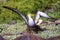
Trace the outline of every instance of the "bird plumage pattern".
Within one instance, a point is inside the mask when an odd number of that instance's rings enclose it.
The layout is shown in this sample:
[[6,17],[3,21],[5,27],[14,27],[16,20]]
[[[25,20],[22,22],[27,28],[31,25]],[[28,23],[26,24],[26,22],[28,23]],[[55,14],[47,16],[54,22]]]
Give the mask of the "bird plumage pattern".
[[44,28],[40,28],[38,24],[37,26],[37,21],[36,23],[37,19],[41,18],[40,17],[40,15],[47,18],[51,18],[49,16],[44,13],[39,11],[37,12],[35,20],[34,21],[28,13],[28,19],[18,10],[17,9],[5,6],[2,7],[10,10],[11,10],[16,13],[23,18],[23,19],[27,25],[27,26],[30,30],[31,27],[31,30],[36,31],[34,32],[38,33],[38,31],[44,31],[46,29]]

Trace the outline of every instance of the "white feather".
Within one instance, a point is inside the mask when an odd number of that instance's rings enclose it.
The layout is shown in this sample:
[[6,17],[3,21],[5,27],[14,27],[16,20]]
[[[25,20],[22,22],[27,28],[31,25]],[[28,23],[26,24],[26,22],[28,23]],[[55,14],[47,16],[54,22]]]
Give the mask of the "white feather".
[[[45,18],[50,18],[46,13],[39,11],[38,11],[36,15],[35,22],[35,24],[40,25],[38,24],[42,23],[42,20],[40,16],[47,17]],[[39,22],[39,23],[36,22],[40,21]]]
[[33,26],[34,24],[34,22],[29,13],[28,15],[28,22],[29,26]]
[[37,14],[44,17],[49,18],[50,18],[46,13],[39,11],[38,10]]

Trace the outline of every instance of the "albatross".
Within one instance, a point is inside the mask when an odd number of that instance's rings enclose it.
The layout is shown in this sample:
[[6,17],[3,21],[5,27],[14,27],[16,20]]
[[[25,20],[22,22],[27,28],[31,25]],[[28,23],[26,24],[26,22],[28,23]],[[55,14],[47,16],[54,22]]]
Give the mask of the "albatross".
[[[40,16],[47,17],[45,18],[50,18],[48,15],[42,12],[38,11],[35,16],[35,19],[33,20],[30,15],[29,13],[28,15],[28,19],[18,10],[17,9],[6,6],[4,6],[2,7],[10,10],[16,13],[23,18],[23,19],[27,25],[27,27],[31,32],[31,30],[37,33],[39,32],[37,31],[43,31],[47,29],[43,28],[39,28],[41,27],[37,24],[41,22],[43,21],[41,19],[40,21]],[[39,18],[39,22],[38,21]]]

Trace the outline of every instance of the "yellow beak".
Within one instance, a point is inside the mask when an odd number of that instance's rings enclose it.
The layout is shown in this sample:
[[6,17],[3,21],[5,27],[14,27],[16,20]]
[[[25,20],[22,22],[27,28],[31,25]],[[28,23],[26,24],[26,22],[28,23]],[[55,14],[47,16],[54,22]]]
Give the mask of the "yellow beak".
[[30,16],[34,16],[34,14],[30,14]]

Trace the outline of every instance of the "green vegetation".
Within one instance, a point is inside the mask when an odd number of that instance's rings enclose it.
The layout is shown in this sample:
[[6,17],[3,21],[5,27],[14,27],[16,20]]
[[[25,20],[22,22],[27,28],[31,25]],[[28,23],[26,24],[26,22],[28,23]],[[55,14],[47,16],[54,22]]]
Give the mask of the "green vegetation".
[[[13,35],[7,36],[2,36],[7,39],[12,40],[15,38],[16,38],[17,34],[19,34],[18,37],[20,34],[21,32],[25,32],[26,30],[26,25],[24,25],[23,21],[22,23],[23,19],[13,12],[9,10],[2,8],[2,6],[6,6],[18,9],[21,13],[23,13],[27,18],[27,14],[30,13],[36,13],[38,10],[46,12],[50,17],[57,19],[60,19],[60,0],[5,0],[7,1],[0,0],[0,35],[10,34],[14,34]],[[50,30],[42,31],[44,32],[40,32],[37,34],[43,38],[48,38],[58,36],[60,35],[60,25],[57,26],[53,24],[49,25],[46,25],[44,24],[39,26],[44,27],[45,27],[49,29]],[[17,24],[13,25],[8,25],[7,23],[11,22],[12,20],[16,20],[17,22]],[[47,20],[46,19],[42,17],[43,20]],[[34,18],[34,17],[33,16],[33,18]],[[23,29],[23,30],[22,31],[22,29]],[[59,21],[60,21],[60,20],[59,20]]]
[[[18,36],[22,35],[19,33],[26,32],[26,25],[23,25],[22,21],[21,23],[18,23],[14,25],[8,25],[8,24],[0,24],[0,26],[3,29],[2,32],[0,33],[1,35],[5,35],[3,37],[9,40],[12,40]],[[45,30],[45,31],[41,32],[38,33],[39,37],[45,38],[46,39],[46,38],[55,37],[60,35],[60,25],[56,26],[54,24],[48,25],[47,26],[43,24],[42,27],[44,27],[50,30]],[[8,34],[13,34],[8,36]],[[23,30],[22,30],[23,29]],[[7,35],[6,34],[7,34]]]
[[20,20],[21,21],[23,19],[19,18],[20,17],[16,14],[13,14],[15,13],[11,11],[3,8],[1,6],[7,6],[18,9],[18,11],[19,9],[21,13],[22,12],[25,16],[29,13],[36,13],[38,10],[43,11],[48,13],[48,15],[54,18],[55,18],[59,19],[60,17],[60,0],[6,0],[5,2],[1,0],[0,2],[0,24],[3,23],[7,23],[13,20],[18,20],[16,21]]

